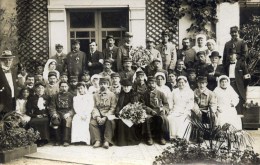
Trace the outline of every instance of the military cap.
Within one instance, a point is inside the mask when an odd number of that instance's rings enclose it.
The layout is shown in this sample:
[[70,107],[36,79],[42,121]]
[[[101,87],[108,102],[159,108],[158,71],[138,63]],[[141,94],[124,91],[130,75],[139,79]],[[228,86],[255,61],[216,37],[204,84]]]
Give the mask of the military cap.
[[221,56],[218,51],[213,51],[209,57],[209,58],[217,56],[217,57],[221,58]]
[[59,44],[56,44],[55,46],[56,50],[58,48],[63,48],[63,45]]
[[125,37],[133,37],[133,34],[130,32],[125,32]]
[[114,39],[114,36],[112,35],[107,35],[106,37],[106,41],[107,40],[111,38]]
[[1,53],[3,54],[0,56],[1,59],[10,58],[14,58],[15,56],[11,54],[13,53],[9,50],[5,50]]
[[132,62],[132,59],[127,57],[123,59],[123,62]]
[[148,80],[146,81],[151,82],[156,82],[156,78],[155,80],[154,76],[148,76]]
[[238,27],[236,26],[232,26],[234,27],[230,27],[230,32],[238,32]]
[[111,76],[111,78],[116,77],[120,77],[118,73],[113,73],[109,76]]
[[70,76],[69,78],[70,82],[74,81],[78,81],[78,76]]
[[109,59],[105,59],[104,61],[104,65],[106,63],[110,63],[111,65],[112,61]]
[[55,71],[51,71],[48,73],[48,77],[55,76],[57,79],[57,73]]
[[79,44],[80,44],[80,41],[78,40],[72,40],[72,45]]
[[136,72],[136,76],[143,75],[145,75],[144,71],[141,70]]
[[205,57],[206,53],[205,51],[199,51],[199,53],[198,51],[196,55],[199,56],[200,55],[204,55]]
[[107,78],[100,78],[99,83],[99,84],[104,83],[109,83],[109,79]]
[[67,76],[68,76],[67,72],[61,72],[60,76],[66,75]]
[[154,62],[160,62],[162,61],[158,58],[154,58],[153,61]]
[[154,39],[150,37],[148,37],[147,39],[146,37],[146,42],[154,42]]
[[91,82],[95,79],[100,79],[102,77],[98,74],[95,74],[91,76]]
[[120,81],[120,84],[123,86],[132,86],[133,85],[132,81],[131,81],[128,79],[124,79]]
[[45,87],[46,85],[43,81],[39,81],[34,84],[34,88],[36,88],[40,86],[41,86]]
[[198,76],[197,78],[197,82],[207,82],[207,77],[205,76]]

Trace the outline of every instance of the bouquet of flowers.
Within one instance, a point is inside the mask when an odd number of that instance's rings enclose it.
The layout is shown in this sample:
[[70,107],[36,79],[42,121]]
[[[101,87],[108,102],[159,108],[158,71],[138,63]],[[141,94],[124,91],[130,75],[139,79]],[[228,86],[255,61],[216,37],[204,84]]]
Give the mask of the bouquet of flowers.
[[141,103],[128,103],[120,112],[119,117],[126,125],[130,127],[134,124],[137,124],[144,123],[147,116],[146,112],[143,108]]
[[133,64],[137,65],[139,67],[143,66],[143,67],[149,64],[150,64],[151,61],[150,56],[152,56],[151,53],[142,46],[137,46],[139,47],[132,48],[129,53],[130,58],[132,58],[133,62]]

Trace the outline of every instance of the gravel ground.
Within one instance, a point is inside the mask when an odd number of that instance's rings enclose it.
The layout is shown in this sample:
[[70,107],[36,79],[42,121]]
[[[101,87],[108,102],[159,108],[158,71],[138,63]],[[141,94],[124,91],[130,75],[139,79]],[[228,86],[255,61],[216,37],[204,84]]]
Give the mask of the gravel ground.
[[[55,161],[40,159],[25,158],[21,158],[21,159],[11,161],[11,162],[4,164],[5,165],[75,165],[73,164],[79,165],[75,163],[73,163],[63,162]],[[0,165],[2,165],[1,163]]]

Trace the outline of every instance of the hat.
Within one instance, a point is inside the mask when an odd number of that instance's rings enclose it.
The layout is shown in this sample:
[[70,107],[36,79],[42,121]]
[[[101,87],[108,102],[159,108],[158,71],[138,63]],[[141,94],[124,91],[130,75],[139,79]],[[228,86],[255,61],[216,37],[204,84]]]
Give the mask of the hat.
[[154,58],[153,61],[154,62],[160,62],[162,61],[158,58]]
[[66,75],[67,76],[68,76],[67,72],[61,72],[60,76]]
[[103,64],[108,63],[112,64],[111,63],[113,62],[109,59],[105,59]]
[[188,74],[195,73],[196,73],[196,70],[193,68],[188,68],[187,71]]
[[72,42],[72,45],[79,44],[80,44],[80,41],[78,40],[72,40],[71,44]]
[[207,82],[207,77],[205,76],[198,76],[197,78],[197,82]]
[[59,48],[62,47],[63,49],[63,45],[59,44],[57,44],[56,43],[55,48]]
[[112,35],[107,35],[106,37],[106,41],[107,40],[111,38],[114,39],[114,36]]
[[125,37],[133,37],[133,34],[130,32],[125,32]]
[[99,82],[100,84],[103,83],[109,83],[109,79],[107,78],[100,78]]
[[209,57],[209,58],[217,56],[217,57],[221,58],[221,56],[218,51],[213,51]]
[[148,76],[148,78],[147,82],[151,82],[149,81],[153,82],[156,82],[156,79],[152,76]]
[[15,56],[11,54],[13,53],[9,50],[5,50],[2,52],[2,56],[1,54],[0,58],[14,58]]
[[113,73],[109,76],[111,76],[111,78],[116,77],[120,77],[118,73]]
[[120,84],[123,86],[132,86],[133,84],[131,83],[133,82],[128,79],[124,79],[120,81]]
[[40,86],[46,87],[44,86],[46,86],[44,82],[43,81],[39,81],[34,84],[34,88],[36,88]]
[[230,32],[238,32],[238,27],[236,26],[232,26],[234,27],[230,27]]
[[57,73],[55,71],[51,71],[48,73],[48,77],[55,76],[57,79]]
[[165,81],[166,77],[164,73],[162,72],[157,72],[154,77],[157,78],[158,76],[162,76]]
[[163,30],[161,34],[162,35],[169,35],[169,31],[167,30]]
[[141,70],[136,72],[136,76],[143,75],[145,75],[144,71]]
[[123,59],[123,62],[132,62],[132,59],[127,57]]
[[71,83],[74,79],[74,81],[78,81],[78,76],[70,76],[69,80],[70,80]]
[[198,51],[196,55],[199,56],[200,55],[204,55],[205,57],[206,53],[205,51],[199,51],[199,53]]
[[154,42],[154,39],[150,37],[148,37],[147,39],[146,37],[146,42]]

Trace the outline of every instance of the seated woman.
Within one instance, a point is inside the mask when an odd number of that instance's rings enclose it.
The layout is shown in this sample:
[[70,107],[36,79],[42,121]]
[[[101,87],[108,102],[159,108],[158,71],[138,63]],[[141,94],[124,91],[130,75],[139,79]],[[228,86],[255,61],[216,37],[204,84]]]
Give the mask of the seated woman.
[[58,81],[60,77],[60,73],[56,70],[57,63],[56,60],[52,59],[49,59],[46,63],[44,67],[43,76],[44,82],[47,83],[48,83],[48,76],[50,71],[52,71],[56,72],[57,77]]
[[173,91],[173,108],[168,116],[169,124],[170,138],[176,138],[174,137],[184,138],[188,141],[190,136],[191,131],[191,127],[189,127],[190,122],[188,118],[194,105],[194,94],[192,90],[190,88],[186,77],[184,76],[179,76],[177,80],[178,88]]
[[29,92],[29,88],[27,87],[25,87],[20,90],[19,95],[16,101],[16,113],[18,113],[21,117],[21,122],[24,127],[29,121],[30,121],[31,117],[27,115],[26,114],[26,105],[28,97],[30,93]]
[[160,91],[164,93],[167,99],[169,106],[169,107],[171,110],[173,105],[172,98],[172,93],[169,87],[165,85],[166,83],[166,78],[164,73],[162,72],[157,72],[154,77],[156,78],[157,85],[156,88]]
[[[129,127],[121,120],[116,120],[116,124],[115,135],[114,140],[116,145],[120,146],[137,145],[140,143],[140,138],[137,136],[141,134],[141,125],[134,125],[130,127]],[[123,108],[125,106],[129,103],[133,103],[138,101],[138,99],[137,94],[134,93],[132,89],[132,82],[129,80],[124,79],[124,80],[121,81],[122,89],[119,95],[119,99],[116,108],[115,115],[118,117],[120,113],[120,112]]]
[[50,125],[49,118],[48,110],[47,108],[49,104],[50,99],[49,98],[44,92],[45,90],[45,86],[44,82],[36,82],[34,86],[35,91],[35,95],[30,96],[26,104],[26,114],[31,117],[31,119],[29,123],[28,122],[29,126],[40,132],[40,134],[41,140],[39,140],[36,142],[38,146],[42,146],[47,143],[48,143],[49,137],[49,123]]
[[75,113],[75,114],[72,121],[71,143],[81,142],[85,142],[86,144],[90,145],[90,139],[89,124],[91,116],[91,113],[94,107],[94,104],[93,95],[87,92],[86,86],[84,82],[79,82],[77,85],[77,97],[76,95],[73,99],[73,106]]
[[239,97],[237,93],[235,91],[230,84],[230,79],[225,75],[223,75],[219,77],[218,81],[218,85],[215,89],[214,92],[217,98],[217,124],[221,126],[222,126],[226,123],[233,125],[237,130],[241,130],[242,128],[241,118],[237,115],[237,113],[236,108],[235,108],[239,101]]

